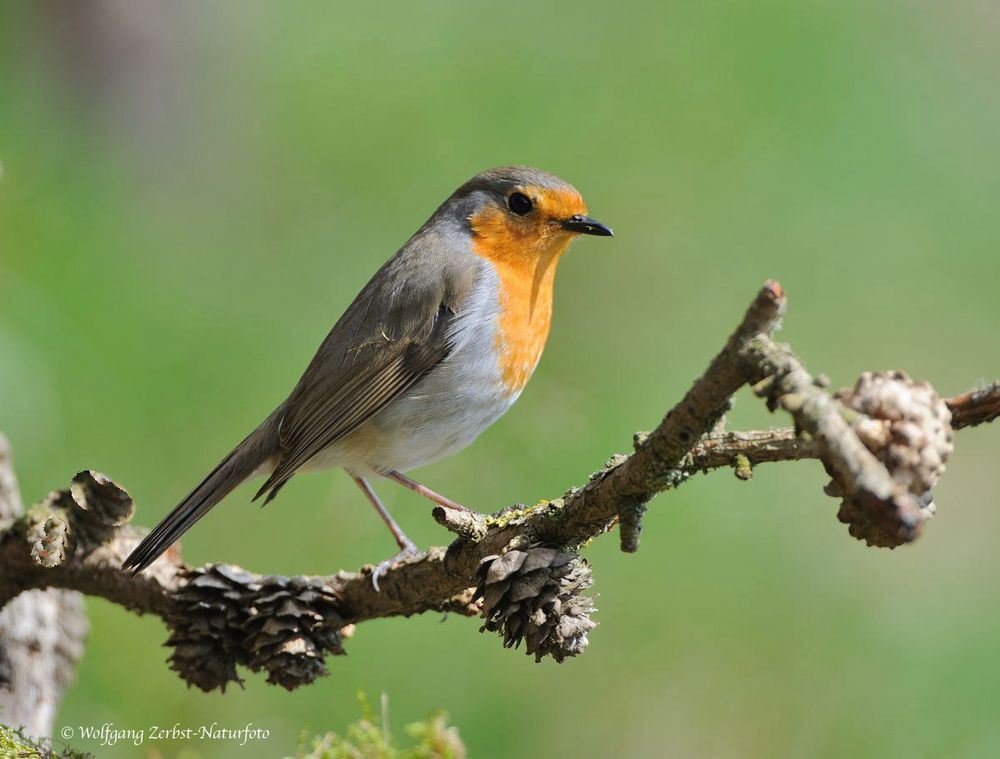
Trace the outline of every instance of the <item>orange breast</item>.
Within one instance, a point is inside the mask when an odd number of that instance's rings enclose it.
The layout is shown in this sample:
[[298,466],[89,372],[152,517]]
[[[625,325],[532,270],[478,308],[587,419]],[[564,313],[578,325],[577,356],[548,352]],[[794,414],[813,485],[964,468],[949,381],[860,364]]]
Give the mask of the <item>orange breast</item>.
[[551,324],[552,302],[552,283],[557,263],[554,259],[536,280],[533,273],[499,267],[501,312],[497,343],[498,358],[504,384],[508,395],[521,391],[529,380],[538,362],[545,345]]
[[570,242],[569,235],[557,234],[544,238],[527,230],[520,234],[506,223],[501,214],[485,213],[473,220],[474,239],[473,250],[493,264],[499,278],[500,317],[496,345],[503,383],[507,394],[512,395],[522,390],[534,371],[545,345],[551,324],[553,282],[558,260]]

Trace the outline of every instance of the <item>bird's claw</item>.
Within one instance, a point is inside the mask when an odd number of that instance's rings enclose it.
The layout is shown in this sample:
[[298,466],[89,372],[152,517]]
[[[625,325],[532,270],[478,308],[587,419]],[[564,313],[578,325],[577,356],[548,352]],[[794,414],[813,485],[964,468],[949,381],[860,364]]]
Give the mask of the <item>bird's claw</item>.
[[374,566],[371,571],[371,579],[373,587],[376,592],[380,592],[379,579],[386,574],[388,570],[398,563],[407,559],[417,556],[420,553],[415,544],[410,543],[402,548],[398,553]]

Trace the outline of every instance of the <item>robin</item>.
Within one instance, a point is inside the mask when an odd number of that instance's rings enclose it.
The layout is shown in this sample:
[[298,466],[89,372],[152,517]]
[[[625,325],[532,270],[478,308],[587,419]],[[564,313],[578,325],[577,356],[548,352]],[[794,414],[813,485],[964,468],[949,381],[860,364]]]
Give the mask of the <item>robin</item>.
[[378,498],[370,482],[379,476],[396,482],[446,508],[465,508],[408,477],[403,473],[453,454],[469,445],[513,404],[530,378],[540,358],[550,327],[553,281],[559,259],[577,234],[612,236],[612,229],[589,217],[582,196],[567,182],[539,169],[515,166],[487,170],[460,186],[372,278],[332,328],[291,394],[172,510],[125,560],[124,567],[138,573],[148,566],[234,488],[251,477],[268,475],[253,500],[271,501],[292,476],[301,471],[341,466],[349,473],[391,531],[401,552],[374,568],[373,581],[398,560],[417,551]]

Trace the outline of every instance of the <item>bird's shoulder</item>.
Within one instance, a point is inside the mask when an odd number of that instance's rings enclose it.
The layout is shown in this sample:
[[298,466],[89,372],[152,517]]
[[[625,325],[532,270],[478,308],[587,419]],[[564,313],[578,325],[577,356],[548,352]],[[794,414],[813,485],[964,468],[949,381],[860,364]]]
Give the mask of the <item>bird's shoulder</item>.
[[441,309],[455,314],[461,311],[477,281],[483,261],[473,253],[469,244],[452,236],[432,230],[421,230],[375,273],[331,329],[317,353],[317,359],[338,357],[348,365],[371,361],[373,357],[384,352],[392,353],[408,344],[426,340]]
[[285,403],[286,416],[297,417],[296,409],[309,404],[318,395],[322,395],[362,374],[377,374],[379,367],[427,361],[431,355],[447,354],[448,329],[443,329],[443,320],[453,320],[471,300],[473,289],[483,280],[482,272],[485,262],[473,253],[468,238],[428,225],[421,229],[376,272],[331,329]]

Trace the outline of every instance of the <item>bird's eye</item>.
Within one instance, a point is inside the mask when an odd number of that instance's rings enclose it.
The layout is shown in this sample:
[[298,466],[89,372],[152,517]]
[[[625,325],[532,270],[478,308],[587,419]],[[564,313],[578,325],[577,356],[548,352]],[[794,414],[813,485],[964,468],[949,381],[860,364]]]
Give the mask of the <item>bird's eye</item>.
[[524,194],[519,192],[514,192],[508,197],[507,202],[509,208],[514,214],[523,216],[531,211],[533,207],[532,200]]

